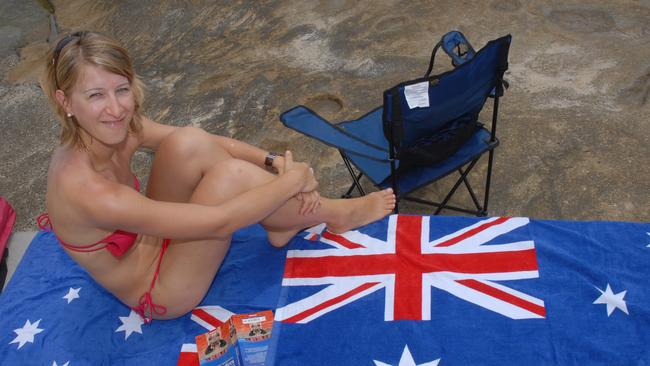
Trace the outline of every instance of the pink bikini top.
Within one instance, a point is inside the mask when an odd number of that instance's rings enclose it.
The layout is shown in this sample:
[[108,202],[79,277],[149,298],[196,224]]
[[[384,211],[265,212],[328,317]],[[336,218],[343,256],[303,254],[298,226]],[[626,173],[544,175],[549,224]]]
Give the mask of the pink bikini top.
[[[116,231],[97,242],[89,245],[74,245],[66,243],[57,237],[62,246],[72,251],[81,252],[94,252],[105,248],[115,257],[119,258],[127,252],[134,244],[138,234],[119,230]],[[56,235],[47,213],[44,213],[38,216],[37,221],[38,227],[43,230],[52,231]],[[135,175],[133,175],[134,179],[135,190],[139,192],[140,186],[139,181]]]

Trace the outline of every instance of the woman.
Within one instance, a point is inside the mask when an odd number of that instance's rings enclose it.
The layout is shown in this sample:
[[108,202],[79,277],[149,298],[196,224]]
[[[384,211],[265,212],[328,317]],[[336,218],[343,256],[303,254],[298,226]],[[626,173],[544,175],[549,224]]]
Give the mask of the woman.
[[[275,246],[282,247],[301,229],[324,222],[330,231],[343,232],[381,218],[393,210],[395,198],[391,190],[386,190],[352,200],[332,200],[319,197],[313,171],[307,164],[293,161],[290,151],[283,158],[236,140],[207,133],[199,129],[161,125],[142,115],[143,85],[135,74],[127,51],[113,40],[97,33],[77,32],[62,38],[49,53],[42,85],[61,123],[61,145],[54,151],[49,168],[46,202],[48,214],[38,220],[51,228],[67,252],[99,283],[123,302],[139,312],[145,320],[175,318],[192,310],[204,297],[229,247],[232,233],[258,221],[268,232],[269,241]],[[137,179],[130,170],[131,157],[138,148],[152,149],[155,153],[146,196],[140,194]],[[274,168],[279,174],[271,174],[264,168]]]

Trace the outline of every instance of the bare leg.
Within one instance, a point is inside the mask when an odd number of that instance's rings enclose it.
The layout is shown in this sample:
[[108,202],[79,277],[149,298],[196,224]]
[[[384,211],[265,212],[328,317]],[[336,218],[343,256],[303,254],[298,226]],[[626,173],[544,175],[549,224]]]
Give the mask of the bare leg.
[[[276,179],[274,175],[250,163],[233,158],[219,146],[205,146],[204,132],[185,129],[166,138],[158,149],[149,182],[148,196],[157,200],[198,203],[208,205],[217,205],[244,192]],[[169,309],[166,318],[179,316],[189,311],[198,304],[207,291],[230,245],[230,238],[223,240],[172,240],[161,266],[160,276],[153,292],[154,298]],[[334,200],[323,198],[321,207],[313,214],[306,216],[298,214],[301,202],[293,197],[260,222],[268,230],[270,242],[276,246],[283,246],[301,229],[325,222],[331,231],[343,232],[381,218],[393,210],[395,199],[391,191],[381,191],[361,198],[346,200]],[[184,296],[177,296],[180,291]]]
[[[353,199],[335,199],[321,198],[321,205],[312,215],[301,215],[299,211],[301,204],[299,200],[292,198],[262,221],[261,223],[268,232],[270,242],[275,246],[283,246],[300,230],[321,223],[326,223],[329,231],[338,232],[344,232],[379,219],[392,212],[395,204],[395,197],[390,189]],[[244,161],[231,159],[215,165],[213,169],[207,173],[204,179],[211,179],[215,184],[201,184],[195,192],[208,197],[215,197],[220,196],[231,197],[276,179],[275,176],[256,166]]]
[[[172,240],[163,261],[159,278],[154,297],[168,308],[169,312],[165,317],[172,318],[183,314],[195,307],[207,291],[230,245],[230,238],[223,240],[196,240],[192,241]],[[283,246],[301,229],[325,222],[331,231],[340,232],[345,231],[381,218],[392,211],[395,199],[390,191],[382,191],[360,198],[345,200],[323,199],[321,207],[312,215],[299,215],[300,201],[292,198],[262,221],[262,225],[268,230],[269,240],[274,246]],[[247,162],[231,158],[218,163],[203,176],[190,198],[190,202],[213,205],[221,203],[258,185],[276,179],[273,175],[254,165]],[[183,291],[184,297],[177,296],[179,291]]]
[[[217,204],[228,198],[272,181],[275,176],[252,164],[246,162],[232,163],[233,158],[223,149],[208,138],[208,134],[201,130],[185,128],[166,138],[165,145],[170,148],[158,149],[152,172],[149,188],[149,196],[161,200],[180,202],[188,202],[193,194],[197,194],[198,184],[209,175],[212,183],[201,186],[199,202],[207,204]],[[298,214],[301,202],[293,198],[261,222],[269,234],[269,241],[276,246],[283,246],[301,229],[325,222],[331,232],[344,232],[382,218],[394,209],[395,200],[391,190],[384,190],[360,198],[341,200],[321,198],[321,206],[316,213],[306,216]]]
[[375,192],[363,197],[351,199],[334,199],[322,198],[318,211],[308,216],[303,216],[298,213],[300,203],[294,199],[288,202],[264,220],[262,224],[268,232],[269,241],[275,246],[280,247],[286,245],[291,238],[299,231],[308,227],[322,223],[326,223],[328,230],[335,233],[342,233],[380,219],[394,210],[395,199],[391,189],[379,192]]
[[148,195],[154,199],[175,202],[189,202],[193,192],[203,177],[214,165],[232,157],[226,150],[211,141],[206,132],[200,129],[185,127],[166,137],[156,153],[152,168],[148,186]]

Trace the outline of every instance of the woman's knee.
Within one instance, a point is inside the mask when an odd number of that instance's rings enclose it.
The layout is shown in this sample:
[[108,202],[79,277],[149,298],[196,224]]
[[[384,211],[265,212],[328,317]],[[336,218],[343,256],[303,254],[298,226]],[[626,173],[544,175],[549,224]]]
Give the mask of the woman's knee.
[[196,188],[192,197],[192,201],[213,204],[235,196],[251,189],[256,186],[267,182],[271,180],[273,176],[264,171],[260,168],[246,161],[231,158],[222,161],[209,168],[204,174]]
[[157,152],[157,153],[170,154],[179,159],[185,161],[209,154],[211,148],[209,140],[209,134],[200,128],[186,126],[178,129],[171,133],[162,140]]
[[246,190],[268,182],[272,180],[274,176],[261,168],[247,161],[238,159],[231,158],[222,161],[214,165],[206,172],[203,178],[211,183],[219,183],[236,186]]

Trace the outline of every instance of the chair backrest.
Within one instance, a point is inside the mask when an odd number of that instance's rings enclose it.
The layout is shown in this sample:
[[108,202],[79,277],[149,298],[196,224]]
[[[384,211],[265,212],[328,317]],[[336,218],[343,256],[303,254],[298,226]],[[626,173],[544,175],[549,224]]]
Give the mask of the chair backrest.
[[477,116],[488,97],[496,89],[496,97],[503,94],[502,77],[508,66],[507,60],[511,36],[507,35],[489,42],[470,59],[465,61],[453,69],[442,74],[425,77],[398,84],[384,92],[384,106],[383,113],[384,133],[387,139],[396,148],[411,146],[423,137],[427,137],[450,122],[466,116]]

